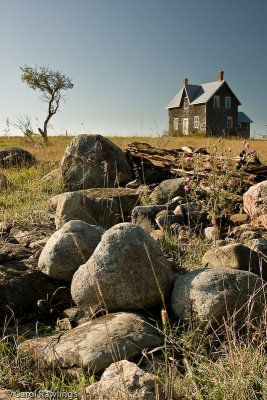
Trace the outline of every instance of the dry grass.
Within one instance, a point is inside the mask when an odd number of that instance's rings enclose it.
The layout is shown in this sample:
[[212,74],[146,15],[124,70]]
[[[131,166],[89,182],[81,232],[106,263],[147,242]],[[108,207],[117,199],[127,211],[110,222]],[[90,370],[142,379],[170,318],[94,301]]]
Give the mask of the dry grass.
[[[33,145],[30,140],[24,137],[0,137],[0,149],[7,147],[14,146],[22,147],[36,156],[39,161],[50,162],[60,161],[64,153],[66,146],[69,144],[73,137],[57,136],[49,137],[50,143],[48,146],[43,146],[41,138],[38,137],[34,139],[38,145],[38,147]],[[218,146],[218,138],[189,136],[179,137],[169,137],[165,136],[159,137],[124,137],[114,136],[110,137],[106,137],[122,148],[125,149],[129,143],[136,142],[144,142],[156,147],[171,149],[180,148],[183,146],[191,146],[195,148],[204,147],[211,150],[214,146]],[[238,155],[244,147],[243,143],[243,139],[229,138],[222,140],[225,148],[232,148],[232,155]],[[256,148],[262,162],[267,163],[267,141],[250,139],[251,148]]]

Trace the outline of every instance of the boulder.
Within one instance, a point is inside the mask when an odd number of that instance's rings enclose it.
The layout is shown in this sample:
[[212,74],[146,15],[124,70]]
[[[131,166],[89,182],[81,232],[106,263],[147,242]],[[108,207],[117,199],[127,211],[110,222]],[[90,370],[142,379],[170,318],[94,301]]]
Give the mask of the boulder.
[[116,399],[125,400],[132,400],[136,399],[141,400],[154,400],[156,399],[161,400],[165,399],[164,391],[157,378],[152,373],[147,373],[141,369],[136,364],[125,360],[123,360],[112,364],[105,370],[99,382],[93,384],[86,388],[86,395],[85,400],[89,400],[93,399],[100,400],[112,400]]
[[113,227],[103,234],[101,241],[90,259],[76,271],[73,277],[71,288],[72,297],[74,302],[81,308],[90,308],[94,309],[100,306],[106,308],[110,311],[139,309],[152,307],[162,303],[161,294],[166,297],[169,295],[173,285],[173,275],[170,264],[164,256],[159,246],[147,232],[137,225],[129,223],[122,223]]
[[248,247],[238,243],[232,243],[225,246],[209,250],[205,253],[202,259],[202,264],[204,267],[215,268],[227,268],[241,270],[246,271],[250,271],[260,276],[265,280],[267,280],[267,264],[264,260],[257,252],[252,250]]
[[79,135],[73,139],[66,149],[61,164],[62,175],[65,188],[69,191],[91,188],[114,187],[115,184],[119,185],[130,181],[132,174],[129,164],[121,149],[109,140],[100,135]]
[[41,180],[42,183],[45,184],[55,184],[59,185],[62,184],[62,173],[60,168],[58,168],[53,170],[44,176]]
[[20,352],[25,355],[30,357],[40,365],[44,366],[49,365],[56,368],[61,367],[65,368],[78,367],[88,368],[92,373],[97,373],[105,369],[116,360],[129,359],[141,353],[143,349],[152,348],[161,345],[162,340],[157,331],[144,317],[134,313],[122,313],[107,314],[107,315],[82,324],[75,328],[62,333],[56,334],[50,336],[35,338],[24,342],[20,347]]
[[63,226],[66,222],[73,220],[80,220],[93,225],[98,225],[104,228],[108,228],[114,225],[118,222],[118,218],[120,214],[119,206],[115,199],[103,199],[87,197],[84,193],[79,191],[77,192],[67,192],[61,195],[58,201],[56,211],[55,220],[56,228],[58,229]]
[[251,318],[260,315],[264,308],[264,295],[266,295],[266,288],[263,284],[262,280],[256,275],[250,272],[245,271],[233,270],[226,268],[211,269],[207,268],[203,268],[177,277],[173,291],[171,302],[172,308],[176,316],[184,320],[197,320],[201,322],[215,322],[222,323],[224,319],[235,316],[235,320],[246,318],[249,314]]
[[39,299],[48,297],[50,300],[53,297],[56,303],[57,301],[68,302],[70,299],[68,289],[57,290],[62,284],[56,281],[53,281],[39,271],[30,270],[23,262],[14,262],[3,265],[0,265],[0,317],[1,319],[14,312],[15,317],[20,317],[28,315],[34,312],[38,311],[37,303]]
[[2,168],[19,167],[29,167],[35,164],[36,160],[34,156],[29,152],[21,148],[17,147],[11,147],[0,150],[0,165]]
[[250,187],[248,191],[244,193],[243,197],[243,201],[244,211],[253,219],[260,216],[265,215],[267,214],[267,180],[266,180]]
[[185,220],[183,214],[174,214],[173,211],[166,210],[162,210],[164,211],[159,212],[156,217],[156,222],[159,228],[164,230],[165,229],[169,228],[174,224],[176,224],[176,227],[185,223]]
[[65,224],[56,232],[49,239],[43,249],[38,262],[38,269],[51,278],[68,282],[71,282],[74,272],[78,269],[80,265],[86,262],[90,258],[101,239],[104,230],[97,226],[88,224],[82,221],[74,220]]
[[174,179],[170,179],[162,181],[153,191],[149,196],[150,200],[153,204],[161,205],[165,204],[169,201],[175,197],[180,196],[184,198],[185,200],[185,192],[184,188],[185,184],[184,182],[184,178],[176,178]]
[[167,206],[163,205],[150,205],[148,206],[136,206],[132,211],[132,223],[137,224],[144,229],[148,230],[149,231],[154,230],[152,229],[156,227],[156,222],[155,220],[158,213],[163,210],[166,210]]
[[188,223],[192,222],[195,224],[203,223],[206,222],[207,218],[207,213],[202,209],[201,205],[200,205],[195,202],[186,202],[188,203],[181,204],[176,207],[174,211],[175,216],[176,215],[183,215],[186,222]]

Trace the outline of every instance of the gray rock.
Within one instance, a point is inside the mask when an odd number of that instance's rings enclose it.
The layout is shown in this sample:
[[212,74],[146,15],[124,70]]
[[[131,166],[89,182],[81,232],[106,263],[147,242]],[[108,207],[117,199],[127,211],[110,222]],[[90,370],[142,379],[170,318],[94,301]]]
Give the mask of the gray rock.
[[79,367],[88,368],[90,372],[97,373],[106,368],[116,360],[129,359],[141,353],[143,349],[159,346],[162,342],[156,329],[143,317],[137,314],[131,313],[115,313],[104,316],[83,324],[69,331],[50,336],[35,338],[24,342],[20,347],[20,352],[38,362],[38,365],[68,368],[73,367]]
[[165,399],[164,392],[162,387],[155,376],[142,370],[136,364],[125,360],[123,360],[112,364],[105,370],[99,382],[96,383],[86,388],[86,396],[85,400],[97,399],[100,400],[112,400],[116,399],[125,400],[154,400],[156,399],[161,400]]
[[86,262],[90,258],[101,239],[104,230],[97,226],[88,224],[82,221],[74,220],[67,223],[50,237],[42,251],[38,263],[38,269],[51,278],[68,282],[71,282],[74,272],[78,269],[80,265]]
[[[171,300],[172,308],[176,316],[184,320],[198,320],[202,322],[210,321],[219,323],[235,314],[235,320],[246,318],[250,312],[250,318],[260,314],[264,308],[264,293],[266,296],[266,289],[261,279],[256,275],[250,272],[245,271],[233,270],[227,268],[209,269],[202,268],[176,278],[176,280]],[[250,307],[247,306],[250,301]]]
[[163,254],[159,246],[148,233],[137,225],[129,223],[120,223],[103,234],[101,241],[94,253],[87,263],[81,266],[73,277],[71,288],[72,297],[74,301],[79,307],[96,309],[100,306],[106,308],[110,311],[138,309],[152,307],[162,303],[161,295],[158,285],[160,286],[162,294],[165,296],[169,295],[173,285],[173,274],[169,263]]
[[166,210],[162,210],[164,211],[159,212],[156,217],[156,222],[159,228],[162,229],[170,228],[173,224],[183,225],[185,222],[185,220],[183,214],[179,214],[175,215],[172,211]]
[[68,192],[63,194],[62,194],[58,201],[55,218],[56,229],[58,229],[63,226],[67,222],[73,220],[81,220],[93,225],[98,225],[104,228],[108,228],[114,225],[118,222],[118,217],[120,212],[118,203],[113,199],[103,199],[87,197],[83,192]]
[[6,315],[10,315],[13,310],[15,317],[20,317],[25,316],[37,311],[37,301],[41,298],[47,298],[51,299],[53,295],[55,302],[62,301],[70,301],[69,291],[68,289],[56,290],[63,284],[51,280],[39,271],[34,271],[30,269],[22,262],[15,262],[7,263],[4,266],[0,265],[0,316],[1,320]]
[[257,238],[251,239],[248,245],[248,247],[257,252],[267,257],[267,241],[265,238],[261,237]]
[[216,240],[219,236],[218,228],[214,226],[209,226],[204,229],[204,235],[207,240],[212,241]]
[[167,206],[161,205],[151,205],[149,206],[136,206],[132,211],[132,223],[139,225],[141,227],[149,232],[155,228],[157,224],[156,225],[156,220],[155,220],[158,213],[163,210],[166,210]]
[[115,183],[120,184],[129,182],[132,176],[131,170],[122,150],[110,141],[100,135],[79,135],[73,139],[67,148],[63,157],[61,165],[63,180],[66,189],[70,191],[91,188],[114,187]]
[[41,181],[43,184],[47,184],[47,183],[60,185],[62,182],[62,177],[61,168],[58,168],[53,170],[44,176],[41,180]]
[[250,271],[258,275],[263,277],[264,280],[267,280],[267,265],[263,258],[256,252],[252,250],[248,247],[238,243],[233,243],[235,244],[230,244],[217,248],[209,250],[205,253],[202,259],[202,265],[206,267],[213,268],[227,268],[241,270],[246,271]]
[[17,147],[10,147],[8,148],[2,149],[0,152],[0,166],[3,168],[18,167],[20,168],[25,167],[29,167],[35,164],[36,163],[36,159],[35,158],[32,154],[25,150],[21,148]]
[[152,203],[154,204],[163,205],[165,204],[175,197],[180,196],[184,198],[185,200],[185,192],[184,187],[185,183],[184,182],[184,178],[176,178],[174,179],[169,179],[161,182],[153,191],[150,195],[149,197]]
[[175,208],[174,213],[176,215],[183,215],[186,222],[188,223],[192,222],[196,224],[206,222],[207,218],[207,214],[202,210],[201,206],[194,202],[189,202],[179,205]]
[[250,187],[248,191],[244,193],[243,198],[244,211],[252,218],[255,218],[263,215],[267,215],[267,180],[266,180]]

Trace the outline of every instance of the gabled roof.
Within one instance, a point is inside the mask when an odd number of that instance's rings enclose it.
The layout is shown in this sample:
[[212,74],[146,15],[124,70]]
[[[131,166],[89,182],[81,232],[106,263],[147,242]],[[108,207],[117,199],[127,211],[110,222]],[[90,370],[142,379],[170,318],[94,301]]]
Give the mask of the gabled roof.
[[166,109],[180,107],[180,106],[184,91],[186,91],[187,96],[190,104],[193,105],[207,103],[210,99],[218,90],[223,84],[226,84],[237,100],[238,104],[241,105],[241,103],[231,89],[225,80],[220,81],[216,81],[208,83],[198,85],[192,84],[188,84],[182,88],[166,107]]
[[241,123],[253,123],[253,121],[243,112],[238,112],[238,122]]

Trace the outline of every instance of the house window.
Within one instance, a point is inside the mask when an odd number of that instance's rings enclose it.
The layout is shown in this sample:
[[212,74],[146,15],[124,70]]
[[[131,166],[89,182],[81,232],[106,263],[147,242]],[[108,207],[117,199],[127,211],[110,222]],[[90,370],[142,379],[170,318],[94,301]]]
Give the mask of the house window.
[[227,116],[227,128],[229,129],[233,128],[233,117],[231,116]]
[[214,108],[220,108],[220,96],[216,95],[214,97]]
[[188,97],[185,97],[184,100],[184,109],[187,109],[188,107]]
[[231,109],[231,97],[227,96],[225,98],[225,108],[227,109]]
[[194,116],[194,128],[197,128],[198,130],[199,126],[199,116]]
[[173,126],[174,130],[178,130],[178,120],[179,122],[178,118],[174,118],[173,121]]
[[238,123],[238,126],[241,130],[242,125],[241,127],[241,123]]

